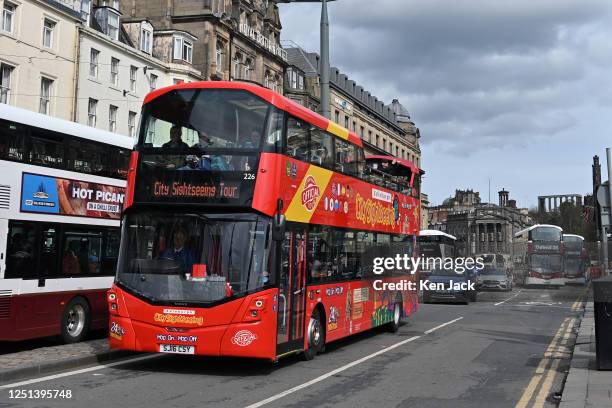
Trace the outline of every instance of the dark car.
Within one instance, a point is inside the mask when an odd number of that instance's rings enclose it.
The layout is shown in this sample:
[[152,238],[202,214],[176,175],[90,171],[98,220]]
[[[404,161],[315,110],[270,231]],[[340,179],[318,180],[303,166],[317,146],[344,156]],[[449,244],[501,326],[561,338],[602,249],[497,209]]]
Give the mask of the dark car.
[[422,284],[423,292],[423,302],[428,303],[436,301],[445,302],[455,302],[468,304],[470,301],[475,302],[477,299],[476,280],[473,272],[467,270],[461,274],[451,269],[441,269],[434,269],[428,277]]
[[495,290],[512,291],[512,278],[505,268],[493,267],[488,267],[486,266],[478,272],[478,290]]

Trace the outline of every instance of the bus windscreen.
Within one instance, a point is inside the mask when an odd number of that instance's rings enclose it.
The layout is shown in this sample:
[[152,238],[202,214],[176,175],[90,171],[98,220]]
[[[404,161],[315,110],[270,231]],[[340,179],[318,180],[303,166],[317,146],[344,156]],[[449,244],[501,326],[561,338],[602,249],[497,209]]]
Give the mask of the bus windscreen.
[[270,225],[268,219],[255,215],[219,214],[215,215],[189,214],[148,213],[128,215],[124,221],[122,251],[120,255],[117,282],[137,294],[153,301],[199,303],[215,302],[230,296],[238,296],[261,288],[268,284],[269,272]]

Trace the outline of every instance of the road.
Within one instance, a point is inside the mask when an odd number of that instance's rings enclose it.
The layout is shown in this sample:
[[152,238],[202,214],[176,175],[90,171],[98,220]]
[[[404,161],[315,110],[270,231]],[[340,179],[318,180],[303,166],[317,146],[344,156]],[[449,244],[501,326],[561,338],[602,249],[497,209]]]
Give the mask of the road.
[[[555,406],[554,393],[561,390],[568,362],[568,348],[573,341],[572,329],[578,314],[578,300],[586,290],[581,287],[566,287],[556,290],[516,288],[512,293],[498,292],[479,293],[478,302],[469,305],[425,304],[418,313],[407,319],[396,335],[376,330],[328,345],[326,353],[307,363],[296,357],[282,360],[276,364],[261,361],[173,356],[139,356],[140,360],[112,366],[98,366],[83,372],[67,372],[49,379],[0,387],[0,407],[168,407],[372,407],[500,407]],[[72,391],[72,399],[35,400],[11,399],[10,393],[16,390],[64,389]]]

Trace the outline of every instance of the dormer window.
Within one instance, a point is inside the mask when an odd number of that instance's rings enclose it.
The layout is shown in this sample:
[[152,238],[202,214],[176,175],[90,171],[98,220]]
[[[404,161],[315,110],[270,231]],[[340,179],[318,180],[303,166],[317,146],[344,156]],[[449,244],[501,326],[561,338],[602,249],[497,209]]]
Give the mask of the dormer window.
[[119,2],[120,4],[119,0],[104,0],[103,2],[103,6],[106,6],[111,7],[118,11],[119,11],[120,7]]
[[174,40],[173,42],[174,46],[173,53],[173,58],[176,60],[182,60],[189,63],[192,63],[193,46],[192,42],[186,39],[181,36],[174,36]]
[[141,25],[140,42],[140,50],[150,55],[152,51],[152,40],[153,32],[152,27],[148,24],[144,23]]
[[109,9],[108,16],[108,34],[112,39],[117,40],[119,39],[119,15],[114,12],[110,10]]

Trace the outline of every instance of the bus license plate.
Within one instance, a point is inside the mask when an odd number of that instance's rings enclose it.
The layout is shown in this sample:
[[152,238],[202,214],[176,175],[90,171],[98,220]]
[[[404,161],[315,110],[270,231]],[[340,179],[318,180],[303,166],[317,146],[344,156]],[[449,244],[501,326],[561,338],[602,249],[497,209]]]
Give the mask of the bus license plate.
[[195,350],[195,346],[174,345],[164,344],[160,344],[159,347],[159,352],[164,353],[187,354],[194,354]]

